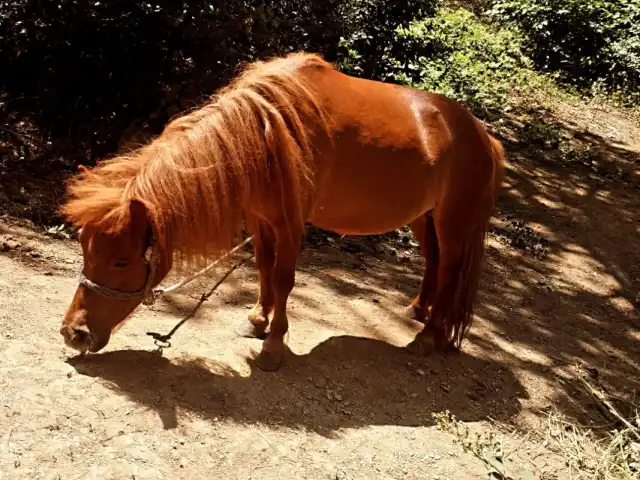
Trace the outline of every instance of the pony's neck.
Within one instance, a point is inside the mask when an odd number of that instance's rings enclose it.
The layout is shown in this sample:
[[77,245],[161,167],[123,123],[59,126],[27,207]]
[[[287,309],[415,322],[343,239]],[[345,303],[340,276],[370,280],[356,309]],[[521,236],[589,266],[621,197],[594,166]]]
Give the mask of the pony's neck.
[[198,260],[231,248],[237,239],[241,238],[242,224],[247,212],[268,211],[279,212],[285,222],[304,226],[304,209],[313,193],[313,157],[312,138],[317,131],[328,131],[326,117],[302,71],[309,60],[301,57],[294,62],[275,62],[249,72],[203,107],[168,124],[163,133],[143,153],[142,166],[132,185],[131,194],[144,200],[151,206],[156,228],[170,247],[185,260]]
[[266,162],[267,151],[256,148],[257,140],[239,142],[230,133],[228,121],[218,109],[212,106],[203,108],[195,114],[168,126],[164,133],[148,146],[141,159],[140,170],[131,182],[129,195],[140,199],[147,204],[155,232],[164,248],[188,263],[196,263],[230,248],[241,230],[250,191],[256,183],[255,166]]

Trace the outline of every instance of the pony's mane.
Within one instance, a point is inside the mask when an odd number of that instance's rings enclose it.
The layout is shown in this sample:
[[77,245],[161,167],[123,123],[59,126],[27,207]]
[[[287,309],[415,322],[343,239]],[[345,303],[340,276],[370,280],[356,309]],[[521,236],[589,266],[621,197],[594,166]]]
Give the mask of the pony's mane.
[[313,193],[312,142],[314,134],[328,128],[326,118],[307,76],[309,69],[334,68],[317,55],[298,53],[286,57],[252,63],[226,87],[215,93],[207,104],[168,123],[161,135],[145,146],[103,162],[94,169],[85,170],[68,183],[68,201],[62,207],[62,214],[79,228],[91,223],[107,230],[116,230],[126,227],[130,219],[130,201],[137,200],[145,205],[158,242],[169,242],[181,259],[191,263],[230,247],[246,219],[248,205],[275,204],[281,206],[288,222],[304,223],[303,206]]

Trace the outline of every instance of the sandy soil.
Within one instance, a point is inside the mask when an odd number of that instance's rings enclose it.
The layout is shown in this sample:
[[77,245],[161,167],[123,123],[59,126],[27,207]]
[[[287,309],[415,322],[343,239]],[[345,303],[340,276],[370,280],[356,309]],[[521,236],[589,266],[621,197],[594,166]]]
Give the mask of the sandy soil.
[[[259,341],[239,337],[234,331],[256,299],[257,274],[252,263],[237,271],[174,336],[171,347],[158,353],[147,331],[168,332],[191,308],[222,272],[216,272],[163,299],[151,308],[142,307],[114,337],[103,352],[79,360],[63,344],[57,328],[76,286],[75,275],[80,266],[79,247],[72,241],[54,239],[8,220],[0,224],[0,410],[0,479],[157,479],[161,478],[298,479],[486,479],[487,467],[437,427],[432,414],[447,410],[472,428],[526,433],[544,421],[544,412],[554,409],[582,424],[596,426],[604,421],[597,405],[580,386],[581,374],[596,379],[614,398],[631,399],[640,388],[640,231],[639,146],[640,130],[625,118],[605,122],[583,121],[579,130],[559,117],[556,125],[589,153],[555,158],[543,146],[522,148],[505,128],[504,137],[509,154],[508,183],[495,215],[473,329],[460,354],[416,358],[403,349],[420,327],[400,315],[419,286],[423,261],[415,249],[372,248],[362,239],[335,240],[316,233],[305,248],[290,306],[289,354],[282,368],[273,374],[259,371],[250,360],[259,350]],[[504,441],[514,451],[513,479],[530,469],[538,479],[568,478],[563,466],[530,435],[517,442],[507,435]],[[563,118],[577,118],[581,111],[567,106]]]

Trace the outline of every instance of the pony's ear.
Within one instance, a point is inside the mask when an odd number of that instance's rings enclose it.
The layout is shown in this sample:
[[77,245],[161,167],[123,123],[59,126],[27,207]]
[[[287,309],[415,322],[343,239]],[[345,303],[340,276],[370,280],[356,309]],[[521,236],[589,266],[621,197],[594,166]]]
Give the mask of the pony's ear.
[[151,223],[148,210],[143,202],[134,199],[129,201],[129,227],[135,236],[145,237],[145,242],[149,242],[153,235]]
[[138,200],[133,199],[129,203],[129,212],[131,223],[136,226],[144,226],[148,225],[148,219],[147,208],[143,203]]

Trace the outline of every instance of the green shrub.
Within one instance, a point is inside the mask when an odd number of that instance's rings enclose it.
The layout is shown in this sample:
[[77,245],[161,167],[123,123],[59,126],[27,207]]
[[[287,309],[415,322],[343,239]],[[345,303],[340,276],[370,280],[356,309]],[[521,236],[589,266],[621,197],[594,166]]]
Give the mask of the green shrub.
[[[5,141],[6,131],[17,131],[21,125],[33,125],[30,134],[44,141],[38,143],[46,147],[50,140],[56,156],[64,156],[70,163],[85,162],[108,155],[117,149],[120,136],[131,127],[143,125],[152,133],[160,130],[171,116],[201,100],[236,74],[242,62],[298,50],[317,52],[334,61],[338,59],[340,38],[369,38],[375,35],[375,41],[355,40],[365,57],[363,72],[373,76],[378,53],[393,39],[395,27],[427,11],[431,0],[279,0],[264,2],[256,0],[200,1],[195,0],[134,2],[122,0],[11,0],[0,2],[0,123],[0,145]],[[20,161],[35,155],[25,152],[0,156]]]
[[601,84],[609,90],[637,91],[640,87],[640,0],[496,0],[488,15],[504,24],[516,25],[525,41],[525,49],[540,69],[558,73],[562,80],[581,88],[591,88],[594,84]]
[[457,99],[465,103],[481,116],[495,111],[509,109],[519,95],[525,94],[543,83],[541,78],[531,70],[532,62],[522,54],[520,41],[517,35],[509,29],[496,29],[479,21],[472,13],[465,9],[441,8],[435,17],[412,22],[408,26],[397,29],[395,54],[387,54],[385,76],[391,80],[425,90],[438,92]]
[[434,17],[443,0],[352,0],[345,3],[341,11],[343,22],[348,25],[347,32],[341,39],[338,60],[345,72],[358,76],[379,79],[385,76],[386,67],[383,56],[390,54],[401,53],[402,47],[397,43],[396,34],[396,28],[408,24],[411,20]]

